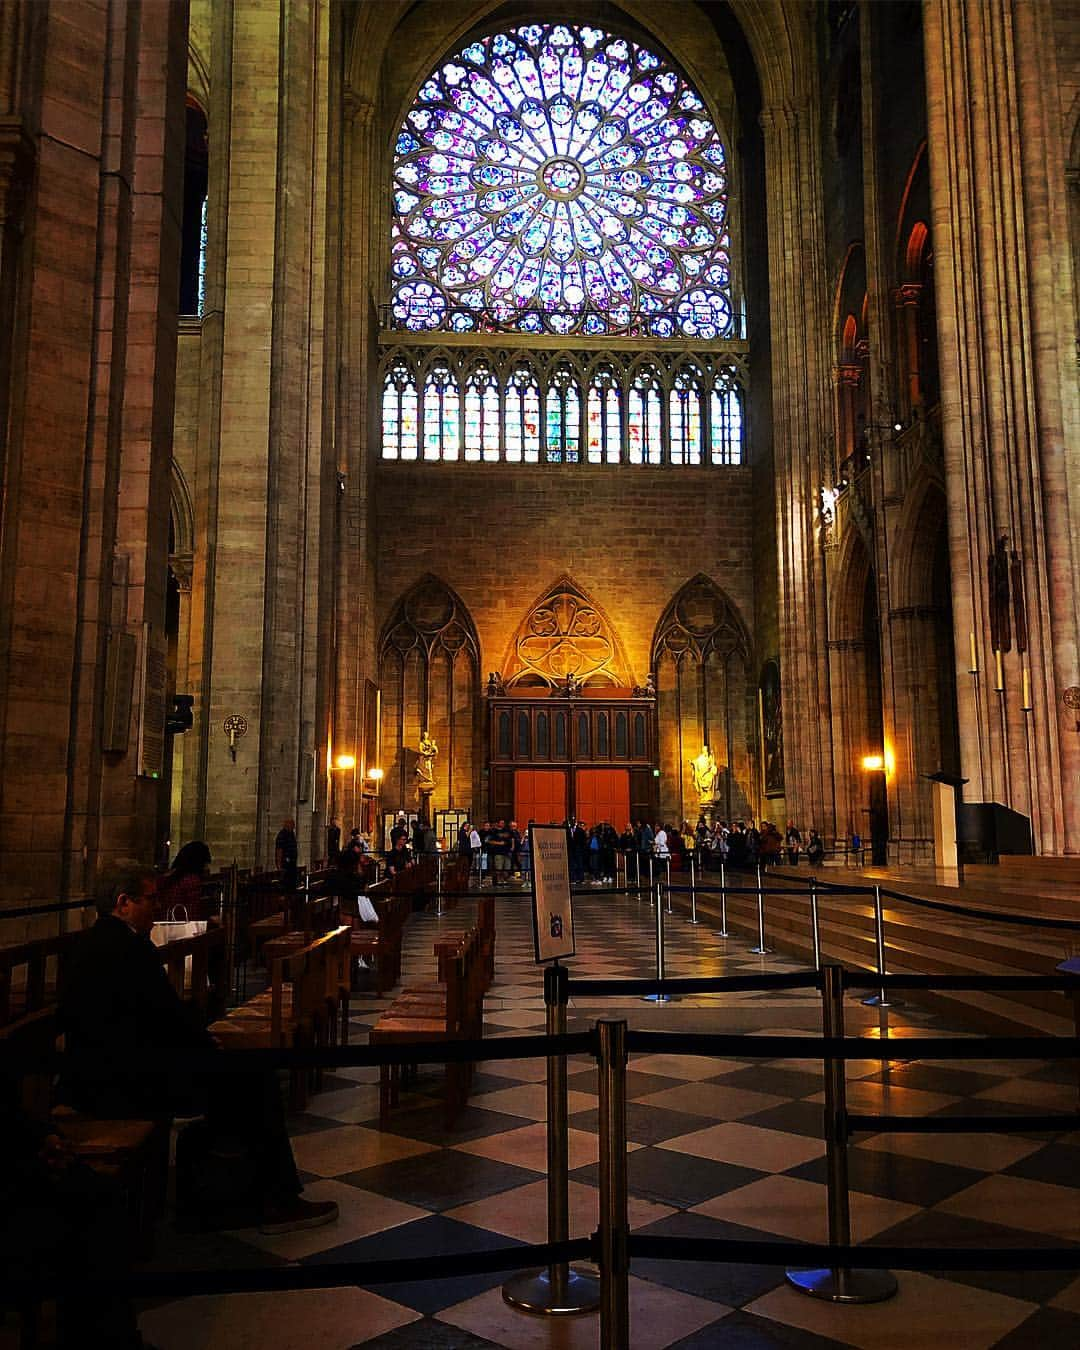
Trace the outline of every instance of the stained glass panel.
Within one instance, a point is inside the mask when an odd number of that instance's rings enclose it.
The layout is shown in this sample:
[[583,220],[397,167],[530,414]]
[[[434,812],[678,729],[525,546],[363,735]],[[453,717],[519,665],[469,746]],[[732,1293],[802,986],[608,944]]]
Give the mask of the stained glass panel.
[[710,394],[710,425],[711,459],[713,464],[738,464],[742,462],[742,440],[743,436],[741,391],[731,383],[717,379]]
[[663,449],[662,438],[663,426],[661,393],[658,382],[653,372],[645,368],[637,375],[630,390],[627,423],[627,459],[632,464],[660,465],[663,461]]
[[730,244],[726,231],[726,164],[724,150],[702,99],[683,77],[642,45],[589,26],[535,23],[472,42],[428,78],[400,129],[395,148],[391,253],[392,311],[394,325],[414,331],[510,331],[597,335],[628,332],[647,337],[691,336],[709,340],[731,334]]
[[700,465],[702,461],[702,439],[701,390],[699,373],[683,368],[677,375],[669,397],[670,459],[672,464]]

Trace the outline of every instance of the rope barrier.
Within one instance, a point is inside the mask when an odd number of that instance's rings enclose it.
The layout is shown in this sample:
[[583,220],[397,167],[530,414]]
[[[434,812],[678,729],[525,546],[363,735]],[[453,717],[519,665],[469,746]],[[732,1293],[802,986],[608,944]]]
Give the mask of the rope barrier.
[[675,994],[742,992],[757,990],[778,990],[820,987],[820,980],[816,972],[799,972],[727,977],[692,977],[658,980],[654,977],[623,979],[570,979],[568,988],[571,997],[607,996],[625,994],[629,996],[638,995],[655,990]]
[[1080,1059],[1080,1037],[976,1037],[959,1039],[931,1036],[902,1038],[807,1037],[706,1033],[671,1033],[630,1029],[627,1034],[627,1047],[631,1052],[694,1055],[724,1058],[787,1058],[820,1059],[824,1057],[877,1060],[1013,1058],[1022,1059]]
[[304,1265],[162,1271],[135,1271],[123,1276],[82,1278],[75,1273],[62,1279],[0,1281],[0,1297],[22,1300],[55,1297],[57,1293],[119,1294],[143,1297],[187,1296],[247,1292],[275,1292],[422,1281],[513,1270],[537,1261],[563,1261],[589,1259],[593,1249],[592,1238],[584,1237],[560,1243],[522,1244],[476,1252]]
[[848,1133],[885,1132],[926,1134],[937,1133],[1001,1133],[1003,1129],[1019,1132],[1054,1133],[1080,1129],[1080,1113],[1064,1113],[1033,1115],[986,1116],[970,1115],[920,1117],[887,1114],[877,1115],[847,1114],[846,1121]]
[[1063,1247],[979,1248],[870,1246],[821,1244],[659,1236],[631,1232],[628,1239],[629,1252],[633,1258],[761,1265],[840,1266],[856,1263],[867,1269],[897,1268],[914,1271],[986,1270],[1080,1270],[1080,1246]]
[[984,992],[1011,990],[1028,990],[1053,991],[1080,990],[1080,976],[1065,973],[1045,976],[1035,975],[959,975],[925,976],[913,974],[893,974],[869,976],[844,974],[845,990],[876,989],[880,987],[917,990],[962,990]]

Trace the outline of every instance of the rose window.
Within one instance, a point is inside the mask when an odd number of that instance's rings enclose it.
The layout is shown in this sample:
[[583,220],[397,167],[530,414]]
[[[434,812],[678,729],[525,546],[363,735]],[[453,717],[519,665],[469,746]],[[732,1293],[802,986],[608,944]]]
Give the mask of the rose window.
[[698,338],[708,341],[732,335],[725,154],[703,101],[678,72],[636,42],[585,26],[533,24],[470,43],[425,82],[399,133],[394,158],[394,213],[391,264],[393,326],[409,330],[479,331]]

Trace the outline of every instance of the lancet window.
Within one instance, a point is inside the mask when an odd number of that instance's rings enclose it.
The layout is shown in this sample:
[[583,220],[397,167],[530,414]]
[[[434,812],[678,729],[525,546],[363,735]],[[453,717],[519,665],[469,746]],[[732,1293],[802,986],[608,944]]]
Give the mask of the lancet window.
[[674,355],[643,362],[628,352],[610,352],[588,363],[563,351],[496,352],[479,360],[473,351],[395,347],[383,358],[382,451],[383,459],[529,463],[665,465],[679,466],[738,465],[744,460],[743,404],[746,367],[738,354],[700,352],[691,360]]

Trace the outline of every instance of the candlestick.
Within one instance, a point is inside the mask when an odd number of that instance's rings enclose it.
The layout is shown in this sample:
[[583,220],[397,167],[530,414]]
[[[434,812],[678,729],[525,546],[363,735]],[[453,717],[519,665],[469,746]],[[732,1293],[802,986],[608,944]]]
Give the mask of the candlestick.
[[973,675],[978,674],[978,666],[975,636],[973,631],[969,633],[970,647],[969,673]]
[[996,682],[995,689],[999,692],[1004,692],[1004,678],[1002,653],[1000,649],[995,649],[996,675]]
[[1026,712],[1032,711],[1031,692],[1030,671],[1029,667],[1024,666],[1022,673],[1022,710]]

